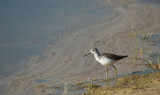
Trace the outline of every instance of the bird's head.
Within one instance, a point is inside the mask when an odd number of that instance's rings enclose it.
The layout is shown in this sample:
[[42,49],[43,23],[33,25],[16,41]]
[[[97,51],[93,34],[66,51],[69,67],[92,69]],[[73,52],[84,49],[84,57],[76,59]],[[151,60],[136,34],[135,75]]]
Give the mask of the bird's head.
[[87,56],[92,53],[95,54],[99,53],[97,52],[99,51],[95,48],[94,48],[92,49],[91,49],[89,53],[85,55],[84,56],[84,57]]
[[90,50],[90,53],[94,53],[92,54],[98,53],[98,50],[95,48],[94,48]]

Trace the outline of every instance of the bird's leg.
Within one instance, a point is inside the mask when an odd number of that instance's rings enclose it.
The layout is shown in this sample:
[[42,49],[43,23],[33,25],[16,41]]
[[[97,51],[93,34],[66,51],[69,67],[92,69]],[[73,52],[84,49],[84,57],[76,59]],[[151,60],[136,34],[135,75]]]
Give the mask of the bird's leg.
[[114,68],[115,74],[117,78],[117,76],[116,67],[113,65],[112,65]]
[[108,67],[106,65],[106,77],[108,80]]

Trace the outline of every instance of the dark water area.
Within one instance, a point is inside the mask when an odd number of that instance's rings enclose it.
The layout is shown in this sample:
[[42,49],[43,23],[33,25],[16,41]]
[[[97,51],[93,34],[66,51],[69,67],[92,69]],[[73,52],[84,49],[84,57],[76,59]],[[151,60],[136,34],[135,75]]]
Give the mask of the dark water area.
[[[0,78],[14,73],[20,70],[25,67],[28,63],[30,58],[35,55],[42,55],[47,49],[47,45],[54,45],[64,34],[72,31],[73,33],[74,29],[75,29],[87,27],[87,25],[93,24],[97,22],[105,15],[109,13],[107,9],[100,5],[99,4],[96,0],[92,0],[92,2],[89,0],[44,0],[46,1],[40,0],[5,0],[1,0],[0,3],[0,61]],[[106,11],[106,13],[103,12]]]

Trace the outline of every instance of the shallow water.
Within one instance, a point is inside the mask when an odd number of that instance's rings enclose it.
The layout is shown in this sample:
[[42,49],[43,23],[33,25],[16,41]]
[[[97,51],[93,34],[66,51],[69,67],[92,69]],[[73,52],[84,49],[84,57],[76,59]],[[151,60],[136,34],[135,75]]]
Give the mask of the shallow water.
[[[44,94],[55,94],[63,92],[62,88],[67,84],[72,84],[83,81],[95,79],[103,79],[105,76],[105,67],[100,65],[94,59],[93,55],[88,56],[84,58],[83,55],[89,52],[90,48],[98,48],[100,52],[105,52],[112,53],[120,55],[128,55],[128,57],[116,63],[115,66],[117,69],[118,76],[122,77],[129,74],[141,74],[149,72],[153,72],[147,65],[146,59],[142,62],[140,57],[136,62],[133,57],[135,48],[134,44],[137,40],[139,45],[137,50],[143,47],[144,51],[144,58],[148,57],[148,54],[153,53],[158,51],[159,42],[153,47],[148,45],[148,40],[141,42],[141,34],[139,38],[131,32],[131,28],[133,24],[137,25],[136,29],[142,29],[146,19],[149,23],[148,28],[155,32],[153,36],[147,40],[157,39],[156,33],[158,33],[160,28],[160,24],[159,13],[160,8],[154,6],[147,3],[145,4],[134,1],[102,0],[97,0],[91,1],[87,0],[74,0],[60,1],[55,1],[20,1],[22,2],[8,4],[7,1],[1,2],[4,4],[1,9],[5,9],[9,11],[3,11],[3,15],[1,17],[5,18],[5,15],[14,12],[17,14],[12,15],[7,15],[12,19],[8,19],[4,19],[3,24],[1,24],[3,31],[9,31],[0,33],[2,34],[0,48],[0,52],[3,52],[4,56],[0,55],[3,61],[4,62],[0,65],[6,68],[2,69],[3,75],[1,73],[0,86],[0,94],[7,95],[11,93],[18,95],[29,95],[33,94],[37,95]],[[112,67],[109,67],[109,78],[114,77],[114,71]],[[12,5],[13,9],[7,9],[5,4]],[[48,55],[45,54],[47,50],[48,45],[50,50]],[[11,72],[15,72],[19,70],[21,71],[13,75]],[[6,61],[9,56],[13,60]],[[10,76],[4,78],[3,76],[11,74]],[[37,59],[39,55],[41,60]],[[29,61],[29,58],[34,59]],[[25,15],[20,14],[24,12]],[[19,18],[15,16],[18,14]],[[27,64],[26,68],[23,67]],[[16,4],[20,4],[17,7]],[[7,24],[7,20],[10,22]],[[13,11],[14,7],[16,10]],[[16,64],[11,64],[13,62]],[[7,50],[8,52],[8,56],[7,55]],[[21,6],[22,8],[18,7]],[[28,13],[31,12],[32,14]],[[17,19],[22,18],[19,20]],[[8,63],[5,65],[3,64]]]
[[0,78],[5,76],[16,72],[25,67],[28,63],[30,58],[35,55],[42,55],[46,51],[48,47],[46,46],[50,45],[54,45],[65,33],[73,31],[91,24],[95,23],[99,20],[100,20],[103,15],[109,14],[110,11],[105,8],[104,10],[108,13],[103,13],[102,8],[104,7],[102,6],[98,5],[97,0],[92,0],[92,2],[89,0],[51,0],[42,1],[36,0],[23,0],[19,1],[19,0],[14,1],[10,0],[1,0],[0,3],[0,13],[1,11],[0,20],[0,58],[1,62],[0,63]]

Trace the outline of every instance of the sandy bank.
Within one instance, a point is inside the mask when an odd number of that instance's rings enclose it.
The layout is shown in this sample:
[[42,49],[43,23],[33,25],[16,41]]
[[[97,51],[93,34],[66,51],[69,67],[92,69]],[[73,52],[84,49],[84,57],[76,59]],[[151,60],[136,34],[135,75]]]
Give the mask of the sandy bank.
[[[121,55],[128,55],[129,57],[124,60],[118,62],[115,66],[117,68],[118,76],[130,74],[134,72],[145,71],[151,70],[144,63],[143,65],[139,59],[136,64],[132,61],[133,57],[134,47],[133,43],[141,39],[137,39],[132,31],[133,23],[136,27],[133,31],[137,29],[142,30],[144,25],[147,23],[147,29],[154,32],[154,33],[150,39],[157,39],[157,35],[160,29],[160,23],[159,12],[160,8],[155,5],[148,4],[138,3],[134,1],[125,0],[120,2],[116,0],[99,0],[103,7],[108,6],[111,10],[110,16],[105,16],[98,22],[88,26],[86,28],[74,29],[70,33],[66,33],[64,37],[60,39],[57,43],[50,48],[44,60],[38,60],[37,58],[33,58],[30,65],[23,70],[16,74],[8,77],[4,79],[0,80],[0,86],[1,90],[0,94],[5,95],[10,95],[11,93],[15,95],[48,95],[61,94],[63,89],[54,89],[57,87],[63,87],[67,83],[76,83],[80,81],[97,78],[104,78],[105,74],[105,68],[99,64],[95,61],[93,56],[88,56],[87,58],[83,58],[83,55],[89,52],[90,49],[96,47],[102,52],[106,52],[113,53]],[[144,57],[146,57],[152,53],[157,53],[158,49],[157,47],[150,46],[146,43],[138,45],[144,47]],[[110,78],[114,76],[113,68],[109,68],[109,76]],[[107,12],[102,9],[101,12]]]
[[160,73],[154,73],[156,74],[151,74],[137,75],[133,75],[121,78],[120,77],[117,81],[116,79],[116,84],[114,85],[107,86],[109,85],[103,87],[93,88],[89,90],[91,92],[86,95],[93,93],[91,94],[94,95],[159,95],[160,93]]

